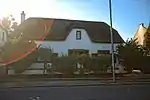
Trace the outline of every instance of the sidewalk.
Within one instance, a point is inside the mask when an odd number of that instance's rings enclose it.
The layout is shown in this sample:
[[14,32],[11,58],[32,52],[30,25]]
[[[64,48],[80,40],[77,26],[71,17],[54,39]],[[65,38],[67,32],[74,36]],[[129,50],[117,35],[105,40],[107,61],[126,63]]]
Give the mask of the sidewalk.
[[71,86],[92,86],[101,85],[105,86],[110,85],[142,85],[147,84],[145,85],[150,85],[150,79],[148,80],[135,80],[137,81],[133,80],[135,81],[131,80],[116,80],[116,82],[113,82],[112,79],[110,80],[78,80],[74,81],[76,80],[72,81],[67,80],[63,81],[65,80],[49,81],[51,80],[47,81],[26,81],[10,82],[0,83],[0,88],[15,88],[30,87],[64,87],[68,86],[66,87]]
[[75,78],[52,78],[48,76],[31,76],[13,77],[1,78],[0,81],[0,88],[19,87],[37,87],[50,86],[54,87],[67,86],[79,86],[96,85],[125,85],[142,84],[149,84],[150,86],[150,74],[146,75],[147,74],[143,75],[139,75],[137,76],[133,75],[129,76],[116,77],[116,82],[115,84],[112,80],[112,77],[91,77]]
[[[17,76],[4,77],[0,78],[0,82],[5,82],[5,83],[9,82],[13,82],[28,81],[92,81],[90,80],[95,81],[100,81],[104,80],[106,81],[114,79],[110,76],[104,77],[103,76],[99,77],[82,77],[66,78],[60,78],[62,77],[58,78],[54,78],[50,76],[44,75],[45,76],[38,75],[40,76],[36,75],[38,76],[30,76],[27,75],[23,76],[19,76],[15,77]],[[145,76],[141,75],[136,76],[134,75],[129,75],[131,76],[127,75],[129,76],[116,76],[116,80],[136,80],[140,79],[144,80],[145,78],[145,80],[150,79],[150,75],[143,75]]]

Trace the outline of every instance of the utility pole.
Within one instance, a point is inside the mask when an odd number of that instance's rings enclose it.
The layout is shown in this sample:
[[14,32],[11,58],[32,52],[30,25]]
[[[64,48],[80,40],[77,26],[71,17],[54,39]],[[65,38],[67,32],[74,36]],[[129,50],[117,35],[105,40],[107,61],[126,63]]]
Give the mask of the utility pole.
[[113,82],[116,82],[115,74],[115,70],[114,57],[114,47],[113,38],[112,25],[112,4],[111,0],[109,0],[109,13],[110,17],[109,15],[110,19],[110,27],[111,41],[111,46],[112,60],[112,70],[113,78]]

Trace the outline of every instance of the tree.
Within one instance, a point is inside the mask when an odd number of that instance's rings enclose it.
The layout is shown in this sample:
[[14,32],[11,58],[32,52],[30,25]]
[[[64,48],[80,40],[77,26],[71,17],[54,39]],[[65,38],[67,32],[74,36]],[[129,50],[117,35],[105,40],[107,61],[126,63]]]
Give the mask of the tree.
[[46,61],[50,60],[50,56],[52,52],[49,48],[39,48],[39,56],[41,60]]
[[36,49],[34,52],[33,52],[29,55],[25,57],[18,61],[11,64],[12,69],[14,70],[16,74],[21,74],[21,73],[25,71],[23,70],[25,70],[35,62],[38,56],[38,53]]
[[144,36],[144,45],[149,52],[150,50],[150,22],[147,30]]
[[45,74],[47,70],[48,61],[50,61],[52,56],[52,50],[48,48],[40,48],[40,46],[38,52],[40,59],[41,60],[42,60],[44,64],[44,67],[43,74]]
[[10,31],[14,31],[18,25],[19,24],[15,21],[15,17],[14,19],[12,15],[9,16],[5,17],[4,16],[1,22],[1,25],[5,30]]
[[124,44],[118,45],[117,49],[118,55],[119,53],[119,58],[122,59],[123,59],[123,64],[127,69],[129,71],[133,70],[131,69],[134,68],[139,68],[143,65],[142,64],[141,62],[144,55],[145,54],[143,46],[137,45],[136,41],[135,43],[136,40],[130,39],[130,40],[128,39]]
[[[4,17],[3,18],[1,21],[0,25],[0,29],[1,27],[2,29],[6,35],[7,41],[4,41],[5,45],[0,48],[0,52],[1,56],[0,59],[3,58],[2,54],[5,53],[3,52],[5,48],[6,47],[4,46],[9,44],[10,46],[11,41],[8,41],[11,39],[8,39],[9,35],[9,32],[14,31],[18,25],[16,21],[15,20],[11,14],[10,16]],[[8,73],[8,69],[6,66],[6,73]]]
[[8,39],[9,33],[10,32],[11,32],[15,30],[17,28],[18,24],[15,20],[11,14],[10,16],[4,17],[3,18],[1,21],[0,27],[3,28],[3,29],[5,32]]

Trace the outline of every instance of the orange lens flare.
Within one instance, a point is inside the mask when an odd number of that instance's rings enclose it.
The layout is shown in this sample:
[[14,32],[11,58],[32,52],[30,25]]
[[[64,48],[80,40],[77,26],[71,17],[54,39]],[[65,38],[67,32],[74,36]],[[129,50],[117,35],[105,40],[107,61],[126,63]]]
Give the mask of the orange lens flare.
[[[16,54],[15,56],[11,57],[8,59],[4,61],[5,60],[1,61],[0,60],[0,64],[3,65],[7,65],[18,61],[24,58],[32,53],[37,50],[37,43],[32,49],[31,47],[28,51],[27,49],[27,52],[23,52],[20,54]],[[38,39],[40,40],[38,41],[42,41],[43,42],[45,38],[46,38],[50,31],[53,24],[53,20],[47,21],[49,20],[41,20],[41,23],[44,28],[44,35]],[[27,41],[30,43],[32,43],[32,40]]]

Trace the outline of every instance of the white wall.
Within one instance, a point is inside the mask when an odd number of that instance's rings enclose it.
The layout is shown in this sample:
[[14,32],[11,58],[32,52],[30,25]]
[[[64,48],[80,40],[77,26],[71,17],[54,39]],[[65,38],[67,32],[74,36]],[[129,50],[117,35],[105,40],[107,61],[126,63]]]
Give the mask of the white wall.
[[[110,50],[111,48],[111,44],[105,43],[93,43],[90,39],[86,31],[87,30],[81,29],[79,29],[75,28],[77,29],[72,29],[70,33],[65,41],[46,41],[42,42],[42,47],[51,48],[52,48],[54,52],[61,54],[61,53],[66,54],[68,54],[68,49],[88,49],[89,51],[89,53],[96,53],[98,49],[99,50]],[[76,40],[76,32],[77,30],[81,31],[81,40]],[[37,44],[40,44],[41,42],[39,41],[38,40]],[[117,44],[114,44],[114,48],[117,49],[115,48]]]

